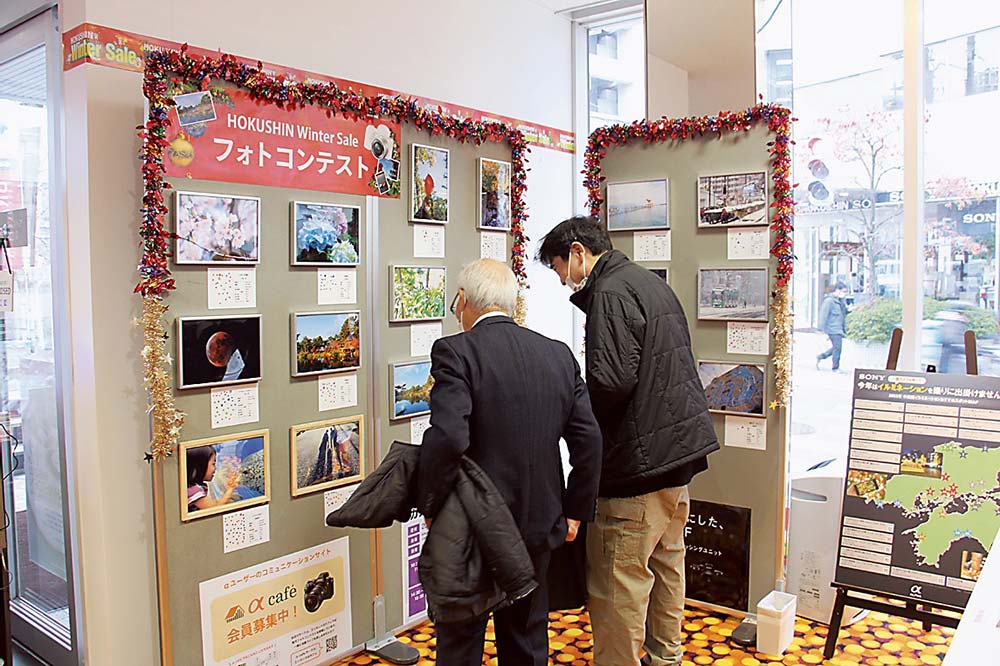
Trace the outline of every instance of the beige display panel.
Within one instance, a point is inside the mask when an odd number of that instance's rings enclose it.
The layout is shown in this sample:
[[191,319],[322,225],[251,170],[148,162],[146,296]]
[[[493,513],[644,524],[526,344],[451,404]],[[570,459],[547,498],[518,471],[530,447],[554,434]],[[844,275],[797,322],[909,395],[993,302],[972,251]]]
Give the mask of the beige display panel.
[[[721,139],[715,134],[683,141],[647,145],[640,140],[623,147],[610,147],[602,163],[603,175],[611,182],[669,179],[670,261],[641,262],[647,268],[669,268],[669,283],[683,305],[690,325],[695,360],[767,364],[765,393],[769,400],[776,396],[773,365],[769,356],[727,353],[727,321],[698,320],[697,295],[699,268],[769,268],[769,286],[773,286],[775,260],[728,260],[727,228],[698,228],[697,177],[768,170],[768,192],[771,186],[767,143],[773,136],[762,126],[745,133],[728,134]],[[751,508],[751,536],[749,605],[753,607],[782,577],[786,428],[786,410],[771,410],[765,405],[767,429],[765,451],[731,447],[725,443],[725,414],[712,414],[722,448],[709,457],[709,470],[695,478],[691,486],[692,499]],[[621,231],[610,234],[615,247],[634,258],[633,232]],[[743,231],[759,227],[736,227]]]
[[[183,521],[179,459],[176,455],[162,462],[163,502],[157,509],[163,547],[159,555],[162,610],[166,611],[169,628],[164,637],[164,651],[176,666],[202,663],[202,640],[199,604],[199,582],[344,536],[349,535],[352,636],[354,645],[370,639],[373,633],[373,539],[368,531],[331,529],[324,525],[324,491],[293,497],[291,486],[290,430],[293,426],[362,415],[364,437],[370,438],[372,373],[375,366],[367,268],[370,240],[365,197],[227,183],[195,181],[172,181],[173,187],[186,191],[251,196],[260,198],[260,262],[255,265],[256,308],[209,310],[207,281],[209,269],[239,267],[235,264],[170,265],[178,288],[168,296],[168,330],[175,331],[174,319],[182,317],[214,317],[257,314],[261,316],[261,379],[259,383],[259,422],[212,429],[210,388],[175,389],[177,408],[186,414],[181,442],[266,429],[269,433],[270,541],[225,554],[223,544],[223,513]],[[326,267],[291,265],[290,215],[293,201],[339,204],[360,207],[361,264],[356,267],[329,266],[357,271],[357,302],[347,305],[318,305],[317,271]],[[360,369],[355,371],[293,377],[291,330],[293,313],[360,310]],[[358,405],[319,412],[319,377],[342,376],[356,371]],[[369,438],[362,446],[364,471],[370,472],[376,464]],[[167,229],[174,230],[174,196],[165,196],[168,204]],[[176,333],[172,333],[169,350],[176,360]]]

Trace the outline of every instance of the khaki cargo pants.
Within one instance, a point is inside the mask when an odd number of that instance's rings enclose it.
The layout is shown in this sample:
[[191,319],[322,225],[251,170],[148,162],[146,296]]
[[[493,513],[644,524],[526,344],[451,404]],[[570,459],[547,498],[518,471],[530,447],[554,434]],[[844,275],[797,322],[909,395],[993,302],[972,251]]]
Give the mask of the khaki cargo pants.
[[595,666],[637,666],[640,662],[640,649],[644,647],[646,654],[641,663],[651,666],[680,665],[683,653],[681,634],[685,589],[684,563],[685,555],[684,534],[689,512],[689,497],[687,485],[629,498],[602,498],[598,500],[596,521],[587,528],[587,565],[588,607],[593,628]]

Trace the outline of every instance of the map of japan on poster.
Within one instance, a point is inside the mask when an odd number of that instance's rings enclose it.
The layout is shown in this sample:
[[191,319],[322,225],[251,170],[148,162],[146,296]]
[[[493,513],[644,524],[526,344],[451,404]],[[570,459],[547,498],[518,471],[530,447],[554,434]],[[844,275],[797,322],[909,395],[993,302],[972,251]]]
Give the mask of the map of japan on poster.
[[836,583],[957,608],[964,608],[1000,526],[1000,379],[988,377],[934,374],[879,370],[856,370],[855,377],[849,456],[836,576]]

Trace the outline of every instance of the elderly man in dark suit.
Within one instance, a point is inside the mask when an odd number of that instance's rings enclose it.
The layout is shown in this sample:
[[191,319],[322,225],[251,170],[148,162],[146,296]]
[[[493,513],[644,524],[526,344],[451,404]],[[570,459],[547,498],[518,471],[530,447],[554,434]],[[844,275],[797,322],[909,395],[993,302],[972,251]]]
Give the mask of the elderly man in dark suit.
[[[581,521],[590,521],[594,517],[600,473],[601,436],[578,365],[567,346],[521,327],[511,318],[519,292],[516,278],[506,264],[482,258],[463,268],[451,309],[465,332],[437,340],[432,350],[431,426],[424,435],[420,460],[418,506],[430,523],[453,486],[463,454],[481,466],[507,502],[533,562],[539,587],[533,593],[493,613],[499,662],[508,664],[545,665],[548,653],[546,572],[551,551],[562,542],[574,540]],[[467,623],[436,625],[438,665],[481,665],[487,615]],[[559,440],[565,439],[572,469],[565,486]]]

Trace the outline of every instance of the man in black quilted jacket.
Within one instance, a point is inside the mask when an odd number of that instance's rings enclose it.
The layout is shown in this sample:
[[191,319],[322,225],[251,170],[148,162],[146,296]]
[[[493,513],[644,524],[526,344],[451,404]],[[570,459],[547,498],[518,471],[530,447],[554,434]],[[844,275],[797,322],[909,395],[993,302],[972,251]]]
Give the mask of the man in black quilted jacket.
[[571,301],[586,314],[586,378],[592,405],[603,434],[603,460],[596,519],[587,535],[589,609],[594,631],[596,666],[640,664],[640,648],[645,650],[644,664],[655,666],[682,663],[681,627],[684,598],[684,532],[689,510],[688,484],[695,475],[707,469],[707,455],[719,447],[692,352],[686,316],[675,294],[663,280],[613,248],[605,228],[595,218],[579,216],[561,222],[543,238],[537,258],[556,272],[562,283],[572,289]]

